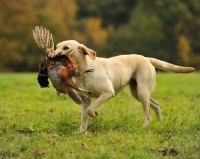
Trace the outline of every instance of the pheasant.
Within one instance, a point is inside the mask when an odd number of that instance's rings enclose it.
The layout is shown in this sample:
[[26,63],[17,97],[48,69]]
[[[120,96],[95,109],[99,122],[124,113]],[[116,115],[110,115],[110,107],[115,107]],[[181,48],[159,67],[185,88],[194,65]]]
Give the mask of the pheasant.
[[61,93],[67,94],[75,103],[79,104],[83,104],[83,101],[78,97],[74,91],[75,90],[87,98],[89,98],[87,94],[94,94],[96,93],[90,91],[84,90],[80,88],[73,82],[72,77],[78,77],[85,73],[93,72],[95,70],[91,69],[87,70],[81,73],[76,70],[78,66],[71,58],[66,56],[67,55],[62,55],[51,58],[49,54],[53,53],[54,48],[54,44],[52,35],[48,30],[44,29],[41,27],[36,27],[34,32],[33,30],[33,36],[35,41],[37,45],[42,51],[46,53],[46,57],[41,59],[39,66],[38,83],[39,83],[41,87],[49,87],[49,84],[48,79],[49,77],[53,86],[57,91],[57,93],[58,97]]

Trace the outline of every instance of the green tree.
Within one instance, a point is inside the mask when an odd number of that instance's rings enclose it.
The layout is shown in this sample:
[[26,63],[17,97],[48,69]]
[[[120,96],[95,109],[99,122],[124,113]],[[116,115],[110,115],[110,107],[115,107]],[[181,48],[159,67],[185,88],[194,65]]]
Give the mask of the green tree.
[[114,54],[124,54],[136,53],[141,54],[147,56],[151,56],[174,63],[178,62],[180,46],[178,49],[177,44],[178,44],[180,35],[184,35],[183,31],[187,23],[191,21],[192,14],[189,10],[186,4],[180,0],[176,0],[160,1],[161,0],[150,1],[140,0],[137,4],[134,10],[132,10],[130,19],[128,23],[120,27],[109,34],[108,40],[104,50],[105,54],[109,55],[111,51]]
[[182,0],[182,2],[186,4],[191,14],[192,14],[191,19],[188,23],[185,23],[183,28],[182,31],[186,37],[187,40],[190,46],[191,53],[190,56],[190,63],[191,63],[198,69],[200,69],[200,28],[200,4],[199,0],[192,0],[188,1],[186,0]]
[[131,10],[133,9],[136,4],[137,1],[135,0],[110,0],[106,1],[102,0],[76,0],[79,7],[79,9],[77,15],[78,19],[85,18],[92,16],[94,17],[101,18],[102,20],[102,25],[103,27],[107,27],[110,25],[117,27],[123,24],[128,22],[130,15]]

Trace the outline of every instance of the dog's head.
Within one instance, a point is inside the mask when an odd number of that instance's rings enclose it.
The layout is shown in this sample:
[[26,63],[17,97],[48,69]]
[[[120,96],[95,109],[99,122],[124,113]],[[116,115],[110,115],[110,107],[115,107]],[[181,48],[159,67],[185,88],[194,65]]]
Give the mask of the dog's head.
[[69,41],[64,41],[57,44],[56,47],[56,51],[55,49],[54,54],[59,55],[65,55],[70,57],[74,57],[75,59],[79,61],[80,60],[85,56],[89,56],[92,60],[95,60],[96,56],[96,52],[91,49],[88,48],[82,44],[81,44],[74,40],[67,40]]

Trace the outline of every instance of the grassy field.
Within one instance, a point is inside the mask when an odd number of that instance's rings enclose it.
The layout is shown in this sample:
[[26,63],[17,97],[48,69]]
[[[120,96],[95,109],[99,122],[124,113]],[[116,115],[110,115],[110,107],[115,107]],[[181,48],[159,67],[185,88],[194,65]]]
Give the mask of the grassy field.
[[[152,110],[151,112],[153,119],[149,126],[142,128],[143,118],[143,110],[141,104],[131,97],[127,87],[118,95],[100,107],[98,111],[99,115],[97,118],[90,118],[87,133],[78,133],[78,129],[80,125],[80,114],[81,116],[80,106],[73,103],[66,95],[56,96],[56,93],[52,86],[46,89],[40,88],[36,81],[37,73],[25,73],[23,74],[0,74],[0,158],[12,158],[27,159],[31,158],[58,159],[74,159],[126,159],[130,158],[153,159],[166,158],[195,159],[199,159],[200,153],[200,73],[196,73],[184,75],[169,73],[158,73],[157,78],[157,85],[152,97],[160,103],[163,115],[163,121],[157,121],[155,114]],[[84,147],[87,146],[89,150]]]

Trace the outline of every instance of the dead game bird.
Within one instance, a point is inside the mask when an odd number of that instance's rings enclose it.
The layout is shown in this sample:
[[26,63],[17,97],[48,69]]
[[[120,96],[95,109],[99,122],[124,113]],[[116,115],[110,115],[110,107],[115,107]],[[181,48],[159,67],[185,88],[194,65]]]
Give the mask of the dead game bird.
[[72,77],[78,77],[85,73],[93,72],[93,69],[87,70],[81,73],[77,72],[76,69],[72,63],[72,61],[70,61],[68,57],[64,56],[66,57],[61,57],[60,61],[57,59],[56,61],[52,62],[52,58],[50,64],[49,66],[48,64],[48,74],[52,83],[54,87],[57,91],[57,94],[59,97],[60,93],[68,94],[68,95],[75,103],[80,104],[82,103],[80,99],[80,97],[79,99],[74,91],[75,90],[87,98],[89,98],[87,94],[88,91],[84,90],[80,88],[73,82]]
[[33,36],[35,41],[37,45],[46,55],[46,57],[41,59],[39,66],[38,82],[42,88],[45,87],[49,87],[49,84],[48,79],[49,77],[52,83],[52,84],[57,91],[57,95],[60,95],[60,93],[68,94],[68,95],[74,102],[78,104],[82,104],[82,103],[81,99],[77,96],[74,90],[78,92],[87,98],[89,98],[87,94],[96,94],[93,92],[88,91],[80,88],[73,82],[72,77],[78,77],[85,73],[93,72],[95,70],[91,69],[87,70],[81,73],[76,70],[78,69],[75,69],[79,66],[69,57],[65,55],[61,55],[51,58],[51,54],[53,54],[54,48],[54,44],[52,35],[48,30],[44,29],[41,27],[36,27],[34,32],[33,30]]

